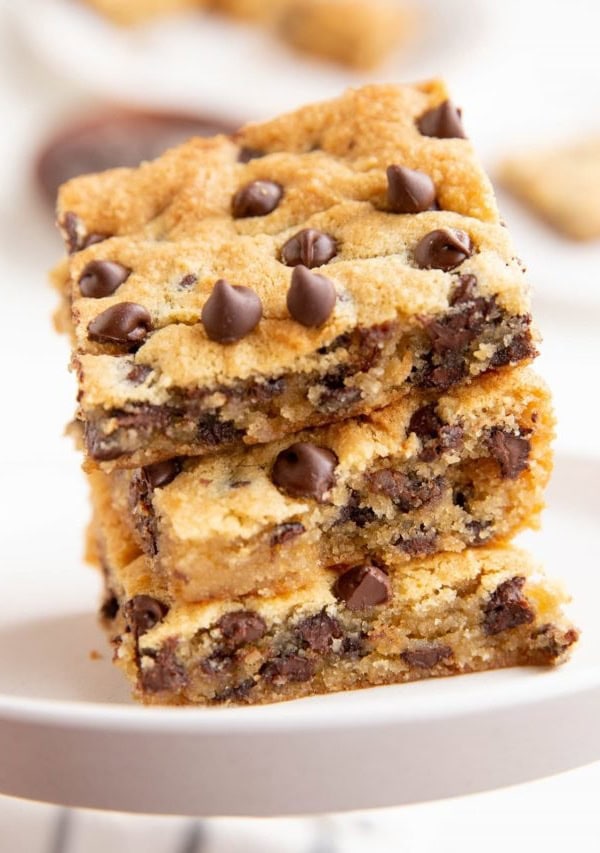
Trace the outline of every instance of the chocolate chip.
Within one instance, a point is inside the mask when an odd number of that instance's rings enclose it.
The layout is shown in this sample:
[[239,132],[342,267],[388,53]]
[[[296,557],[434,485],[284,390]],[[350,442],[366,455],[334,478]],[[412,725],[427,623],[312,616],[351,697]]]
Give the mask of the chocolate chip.
[[218,621],[216,625],[230,646],[236,647],[258,640],[263,637],[266,631],[266,624],[264,620],[258,613],[248,610],[241,610],[227,613],[222,616]]
[[148,465],[142,469],[149,485],[152,489],[164,487],[172,482],[181,471],[182,467],[182,461],[178,458],[174,458],[166,460]]
[[347,409],[363,398],[363,391],[358,387],[346,386],[345,382],[348,375],[360,369],[356,363],[339,365],[329,372],[321,377],[319,384],[325,385],[325,389],[320,393],[315,403],[316,407],[321,411],[328,413],[334,413],[342,409]]
[[306,618],[297,624],[295,628],[296,633],[305,644],[315,652],[324,653],[328,651],[332,644],[334,639],[339,639],[344,635],[339,621],[323,611],[312,616]]
[[351,610],[362,610],[370,607],[388,602],[392,595],[392,589],[389,577],[382,569],[372,565],[361,565],[352,568],[337,579],[333,587],[333,594]]
[[[266,379],[248,382],[240,393],[240,398],[249,400],[255,403],[264,403],[284,393],[286,389],[286,380],[282,377],[274,379]],[[232,392],[230,387],[229,392]]]
[[565,631],[550,623],[546,623],[532,633],[532,639],[536,641],[536,645],[540,650],[548,661],[552,661],[562,656],[568,649],[572,645],[579,640],[579,631],[574,628],[570,628]]
[[298,522],[289,522],[275,526],[271,535],[269,544],[273,547],[289,542],[296,538],[305,532],[305,528],[304,525]]
[[397,323],[389,321],[384,323],[365,328],[361,327],[357,329],[358,344],[359,350],[359,362],[356,369],[362,372],[367,372],[378,363],[381,359],[384,348],[389,343],[393,344],[399,333],[399,327]]
[[337,255],[337,244],[334,238],[327,234],[311,228],[302,230],[289,239],[283,246],[281,250],[281,261],[288,266],[296,266],[301,264],[310,269],[325,264]]
[[354,523],[357,527],[362,528],[376,520],[377,516],[371,507],[360,505],[361,497],[359,492],[355,490],[351,490],[347,503],[341,509],[335,524],[340,524],[348,522]]
[[312,660],[296,655],[291,654],[277,657],[265,662],[260,668],[259,673],[263,678],[277,686],[282,686],[289,682],[304,682],[309,680],[315,675],[315,665]]
[[452,306],[460,305],[471,302],[476,298],[477,282],[476,276],[471,274],[463,274],[458,277],[458,283],[453,290],[448,303]]
[[240,684],[230,687],[216,694],[213,698],[214,701],[221,703],[231,701],[238,701],[247,697],[256,684],[253,678],[249,677],[241,682]]
[[436,413],[436,408],[435,404],[428,404],[415,411],[411,417],[408,427],[408,433],[414,432],[421,440],[436,438],[443,423]]
[[[469,325],[470,315],[464,311],[450,316],[443,316],[439,319],[427,318],[422,321],[424,330],[430,342],[433,352],[439,355],[444,355],[448,352],[462,353],[481,331],[481,327],[475,324]],[[481,326],[484,321],[481,317]]]
[[84,249],[96,244],[103,242],[111,236],[107,234],[95,232],[93,232],[82,238],[81,243],[81,249]]
[[276,487],[294,497],[309,497],[321,502],[334,483],[334,472],[338,461],[336,455],[330,449],[307,442],[297,442],[279,453],[272,469],[271,478]]
[[319,396],[315,406],[319,411],[329,414],[333,414],[349,408],[362,399],[363,393],[361,389],[357,387],[341,387],[322,392]]
[[493,533],[491,529],[493,525],[491,521],[487,520],[472,519],[465,523],[465,527],[470,536],[468,544],[473,547],[477,547],[486,544],[489,540]]
[[88,324],[88,334],[90,339],[103,343],[112,343],[134,345],[141,344],[153,327],[151,317],[147,309],[138,303],[128,302],[122,302],[108,308]]
[[128,505],[133,523],[143,550],[151,556],[155,556],[158,551],[158,523],[153,504],[153,489],[142,467],[132,472],[129,486]]
[[243,163],[247,163],[255,159],[259,159],[265,156],[266,152],[260,149],[255,148],[246,146],[242,146],[239,151],[238,158],[238,162]]
[[534,613],[528,600],[523,596],[522,591],[526,579],[520,576],[516,576],[501,583],[491,595],[483,608],[483,630],[486,635],[491,636],[502,632],[534,621]]
[[468,234],[462,230],[447,228],[441,228],[428,233],[419,241],[414,250],[414,259],[417,266],[423,269],[439,269],[445,271],[451,270],[463,263],[473,253],[473,246]]
[[453,652],[450,646],[441,644],[423,644],[410,649],[408,649],[401,653],[401,658],[412,668],[429,669],[434,667],[440,663],[453,657]]
[[528,467],[528,459],[530,451],[530,441],[498,427],[491,430],[487,443],[488,450],[500,467],[502,478],[514,479]]
[[464,440],[464,428],[459,424],[449,424],[441,427],[439,434],[438,448],[436,449],[440,452],[445,452],[449,450],[457,450],[461,448]]
[[429,479],[424,479],[412,472],[406,473],[389,469],[383,469],[366,475],[365,479],[372,490],[389,497],[401,512],[408,512],[419,509],[441,498],[446,483],[443,477],[439,476]]
[[422,135],[430,137],[443,138],[464,138],[466,137],[462,124],[462,111],[454,106],[450,100],[446,100],[438,106],[429,110],[420,116],[417,122],[417,126]]
[[434,388],[439,391],[445,391],[457,384],[465,378],[467,370],[464,357],[462,355],[450,352],[444,359],[444,363],[439,365],[435,365],[430,364],[421,372],[416,374],[413,380],[418,387]]
[[141,594],[135,596],[126,602],[123,608],[124,614],[128,624],[135,636],[138,637],[150,630],[157,624],[162,621],[169,611],[169,607],[165,604],[157,599],[148,595]]
[[204,415],[198,423],[196,431],[196,437],[199,444],[209,448],[213,448],[234,443],[243,435],[243,431],[236,428],[232,421],[222,421],[214,414],[209,412]]
[[186,275],[179,281],[177,286],[178,290],[188,290],[192,288],[196,283],[198,279],[197,274],[190,273]]
[[389,208],[395,213],[416,214],[430,209],[435,200],[436,191],[435,186],[428,174],[397,165],[390,165],[387,169],[388,191],[387,190]]
[[90,457],[97,461],[110,461],[120,457],[123,451],[118,442],[113,441],[111,436],[105,436],[96,423],[87,422],[84,427],[84,438],[87,451]]
[[423,447],[418,457],[419,461],[432,462],[440,458],[440,456],[449,451],[454,451],[458,450],[462,447],[464,439],[464,430],[462,426],[458,424],[452,425],[441,425],[436,438],[422,439]]
[[65,244],[69,254],[73,254],[81,249],[81,241],[84,228],[82,220],[72,211],[67,211],[60,224],[65,234]]
[[342,641],[341,649],[341,653],[345,656],[352,659],[359,659],[366,656],[369,652],[365,647],[365,636],[361,634],[362,635],[345,637]]
[[[490,368],[497,368],[516,363],[525,360],[534,358],[538,354],[532,340],[530,330],[515,334],[507,345],[499,348],[492,356],[490,360]],[[529,318],[527,318],[527,325],[529,325]]]
[[140,683],[143,690],[150,693],[167,692],[172,693],[185,687],[187,682],[187,676],[184,668],[177,659],[176,654],[177,642],[174,638],[166,642],[159,650],[150,657],[152,663],[147,666],[141,666],[139,671]]
[[343,333],[335,338],[328,344],[318,348],[316,352],[320,355],[324,355],[342,348],[347,349],[350,347],[353,341],[353,335],[349,333]]
[[287,294],[287,309],[294,320],[307,327],[316,327],[322,325],[330,316],[334,308],[336,300],[336,293],[333,283],[326,277],[313,273],[305,266],[300,264],[295,267],[292,274],[291,285]]
[[[461,380],[466,374],[466,359],[470,345],[484,329],[488,325],[495,323],[499,314],[494,297],[488,298],[479,297],[472,301],[459,306],[446,314],[435,317],[421,317],[420,320],[431,345],[431,352],[426,354],[425,360],[428,364],[417,379],[417,384],[444,389]],[[434,356],[441,360],[441,365],[437,360]]]
[[230,343],[238,341],[250,333],[258,324],[262,316],[262,306],[261,301],[257,294],[249,288],[241,286],[233,286],[221,278],[215,284],[212,291],[201,312],[201,317],[206,333],[211,340],[221,343]]
[[112,595],[103,602],[100,611],[101,618],[111,622],[117,615],[119,611],[119,602],[115,595]]
[[245,218],[259,216],[264,216],[272,212],[278,205],[283,195],[283,189],[280,184],[265,180],[256,180],[239,189],[232,198],[232,214],[234,218]]
[[200,665],[202,672],[209,676],[213,676],[230,673],[234,670],[235,664],[235,650],[228,648],[217,648],[211,655],[201,660]]
[[149,365],[139,364],[134,364],[126,375],[126,380],[135,385],[140,385],[152,374],[153,370]]
[[83,297],[100,298],[112,295],[127,279],[131,273],[131,270],[117,262],[102,260],[93,260],[86,265],[79,279],[79,288]]
[[401,536],[393,543],[395,547],[412,557],[424,556],[436,552],[438,545],[438,535],[436,531],[432,529],[425,529],[416,531],[408,536]]

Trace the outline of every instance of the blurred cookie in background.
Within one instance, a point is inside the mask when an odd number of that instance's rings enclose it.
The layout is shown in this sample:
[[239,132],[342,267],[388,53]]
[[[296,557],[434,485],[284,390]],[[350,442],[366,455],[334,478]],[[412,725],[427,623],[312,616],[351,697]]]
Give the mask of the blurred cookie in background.
[[392,0],[289,0],[282,9],[278,21],[278,32],[285,41],[300,50],[358,68],[368,69],[376,66],[413,33],[415,16],[412,9]]
[[535,149],[508,158],[499,166],[498,181],[525,203],[536,214],[564,235],[575,240],[587,241],[600,238],[600,135],[549,148]]
[[[270,21],[277,17],[282,8],[289,4],[289,0],[209,0],[209,5],[214,9],[220,12],[242,19],[254,21]],[[199,6],[202,4],[202,0],[200,0]]]
[[202,0],[84,0],[90,5],[119,25],[134,25],[161,16],[194,8],[198,8],[207,3]]
[[100,112],[82,119],[75,119],[56,132],[45,144],[38,155],[35,165],[35,178],[47,202],[54,207],[58,187],[67,180],[82,174],[101,171],[116,167],[133,167],[145,160],[154,159],[166,150],[194,136],[210,136],[220,133],[232,133],[236,128],[219,120],[178,114],[145,112],[115,108],[106,108]]
[[126,25],[136,24],[164,15],[194,8],[204,8],[241,19],[259,22],[271,30],[289,45],[306,53],[357,69],[369,69],[377,66],[399,46],[410,37],[414,30],[415,9],[407,0],[83,0],[117,24]]

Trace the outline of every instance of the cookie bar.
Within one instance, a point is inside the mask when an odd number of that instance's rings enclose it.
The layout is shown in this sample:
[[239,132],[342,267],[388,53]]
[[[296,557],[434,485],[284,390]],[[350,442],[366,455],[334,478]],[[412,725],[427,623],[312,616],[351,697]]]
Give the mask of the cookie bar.
[[118,572],[106,565],[106,597],[100,614],[115,647],[114,659],[133,685],[135,698],[148,703],[183,704],[264,703],[317,694],[518,665],[549,665],[564,662],[579,634],[562,613],[566,597],[562,588],[545,579],[528,555],[515,548],[484,548],[459,555],[447,554],[419,559],[408,566],[365,561],[343,569],[336,567],[315,571],[311,582],[304,587],[270,598],[243,596],[209,603],[168,605],[154,584],[153,572],[143,556]]
[[203,459],[175,459],[138,469],[92,474],[92,487],[109,506],[117,507],[121,525],[125,523],[173,600],[193,601],[253,593],[269,595],[308,583],[316,567],[351,564],[367,553],[374,559],[399,564],[440,551],[457,551],[507,539],[523,526],[536,526],[552,464],[550,445],[554,429],[547,387],[526,368],[503,376],[492,376],[428,403],[416,394],[366,417],[295,435],[292,439]]
[[501,166],[499,177],[502,183],[560,232],[576,240],[588,240],[600,238],[600,202],[598,192],[600,188],[600,135],[566,145],[544,150],[537,150],[508,158]]
[[414,27],[413,17],[410,9],[394,0],[289,0],[281,9],[277,22],[278,33],[288,43],[297,49],[329,59],[345,65],[366,69],[375,67],[403,41],[411,35]]
[[120,169],[72,180],[60,190],[58,217],[70,255],[58,274],[71,312],[80,409],[89,463],[109,469],[144,465],[176,456],[201,455],[237,445],[263,443],[300,430],[383,407],[414,389],[439,393],[491,371],[530,360],[536,353],[523,272],[498,215],[491,187],[463,133],[459,115],[442,83],[434,82],[413,86],[369,86],[263,124],[248,126],[233,138],[196,139],[137,169]]

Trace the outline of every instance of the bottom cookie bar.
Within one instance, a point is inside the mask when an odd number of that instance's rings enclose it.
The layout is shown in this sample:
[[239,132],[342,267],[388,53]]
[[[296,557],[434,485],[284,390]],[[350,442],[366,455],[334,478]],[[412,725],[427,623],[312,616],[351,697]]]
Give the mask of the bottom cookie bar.
[[249,596],[228,600],[167,606],[161,591],[154,586],[146,559],[142,556],[120,570],[105,565],[107,594],[101,616],[115,647],[115,660],[131,681],[135,698],[145,703],[182,704],[265,703],[337,691],[519,665],[549,665],[563,662],[579,635],[561,611],[567,598],[560,587],[546,580],[526,553],[514,548],[485,548],[457,554],[445,554],[384,569],[373,563],[315,571],[314,581],[304,588],[268,599]]

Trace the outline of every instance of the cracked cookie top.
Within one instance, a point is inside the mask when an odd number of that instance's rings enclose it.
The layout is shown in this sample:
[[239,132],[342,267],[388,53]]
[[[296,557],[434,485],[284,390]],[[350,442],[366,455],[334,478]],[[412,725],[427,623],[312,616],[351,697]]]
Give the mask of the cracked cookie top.
[[[71,303],[71,317],[83,408],[123,406],[129,399],[160,406],[173,390],[226,386],[251,377],[271,377],[314,369],[322,350],[351,329],[394,322],[407,331],[422,327],[422,317],[446,313],[459,276],[475,275],[480,296],[493,297],[509,315],[526,316],[529,307],[522,269],[499,219],[492,188],[463,133],[460,112],[450,102],[444,85],[436,81],[413,86],[371,85],[264,123],[247,126],[232,138],[195,139],[136,169],[116,169],[71,180],[60,191],[57,216],[70,256],[57,275]],[[295,280],[328,306],[303,312],[292,307]],[[140,383],[123,382],[133,365],[149,377]]]

